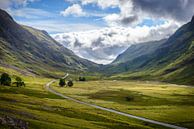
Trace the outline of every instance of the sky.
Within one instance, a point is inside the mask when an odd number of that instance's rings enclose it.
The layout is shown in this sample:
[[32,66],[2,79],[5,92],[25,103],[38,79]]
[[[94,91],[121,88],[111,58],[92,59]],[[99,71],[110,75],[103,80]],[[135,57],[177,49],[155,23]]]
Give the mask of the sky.
[[194,14],[194,0],[119,0],[0,0],[0,8],[5,10],[11,14],[18,23],[36,28],[42,30],[46,30],[52,37],[79,56],[100,64],[106,64],[110,63],[121,53],[127,49],[130,45],[168,38],[171,35],[182,25],[189,22]]

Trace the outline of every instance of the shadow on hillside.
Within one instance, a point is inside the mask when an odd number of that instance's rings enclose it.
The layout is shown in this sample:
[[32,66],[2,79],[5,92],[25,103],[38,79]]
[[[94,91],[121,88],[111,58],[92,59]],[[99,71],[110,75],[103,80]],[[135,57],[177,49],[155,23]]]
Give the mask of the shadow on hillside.
[[[157,97],[153,96],[145,95],[139,92],[132,91],[120,89],[121,90],[114,90],[116,91],[108,90],[102,90],[97,92],[93,94],[82,94],[82,96],[88,96],[89,99],[93,99],[100,100],[109,101],[118,103],[123,104],[137,106],[152,106],[169,105],[194,105],[194,96],[188,95],[181,96],[177,96],[178,99],[171,99],[167,97]],[[171,95],[174,96],[174,94]]]

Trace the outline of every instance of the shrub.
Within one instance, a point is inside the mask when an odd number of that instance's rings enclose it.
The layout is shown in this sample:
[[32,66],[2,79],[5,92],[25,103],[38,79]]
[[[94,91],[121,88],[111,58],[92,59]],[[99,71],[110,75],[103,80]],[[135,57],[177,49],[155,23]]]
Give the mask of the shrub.
[[79,81],[86,81],[85,77],[79,77]]
[[63,87],[64,86],[66,85],[65,80],[66,79],[60,79],[59,82],[59,86]]
[[67,86],[72,87],[73,86],[73,82],[74,81],[70,80],[67,82]]
[[4,73],[1,75],[0,82],[0,84],[3,85],[10,86],[11,84],[11,77],[8,75],[10,74]]
[[131,96],[127,96],[126,99],[126,101],[133,101],[134,99],[135,98]]

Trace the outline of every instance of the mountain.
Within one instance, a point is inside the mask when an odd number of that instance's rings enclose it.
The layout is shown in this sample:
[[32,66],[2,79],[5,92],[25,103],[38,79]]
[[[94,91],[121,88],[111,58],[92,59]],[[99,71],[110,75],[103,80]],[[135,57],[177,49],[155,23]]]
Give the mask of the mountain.
[[70,50],[64,47],[64,46],[52,39],[46,31],[38,30],[30,27],[17,24],[9,14],[3,10],[0,10],[0,64],[3,66],[24,69],[30,72],[36,74],[48,75],[49,76],[54,72],[65,72],[69,71],[73,72],[78,71],[91,71],[97,69],[99,65],[85,59],[83,59],[77,56]]
[[148,79],[164,81],[183,84],[194,84],[194,16],[191,21],[180,28],[166,41],[162,43],[157,43],[153,46],[154,43],[141,44],[129,47],[123,54],[119,55],[116,59],[112,64],[105,67],[107,74],[119,74],[117,77],[131,78],[136,79]]
[[125,51],[121,54],[117,56],[117,58],[110,64],[113,65],[114,65],[130,61],[134,59],[143,55],[151,53],[155,51],[159,46],[165,42],[166,42],[166,39],[165,39],[158,41],[154,41],[143,43],[136,44],[132,45]]

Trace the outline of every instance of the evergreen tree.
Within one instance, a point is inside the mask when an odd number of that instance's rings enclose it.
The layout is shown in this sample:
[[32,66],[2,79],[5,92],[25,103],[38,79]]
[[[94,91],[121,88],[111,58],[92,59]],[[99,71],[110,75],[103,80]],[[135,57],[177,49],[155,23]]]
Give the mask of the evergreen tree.
[[65,80],[66,79],[60,79],[59,82],[59,86],[63,87],[64,86],[66,85]]

